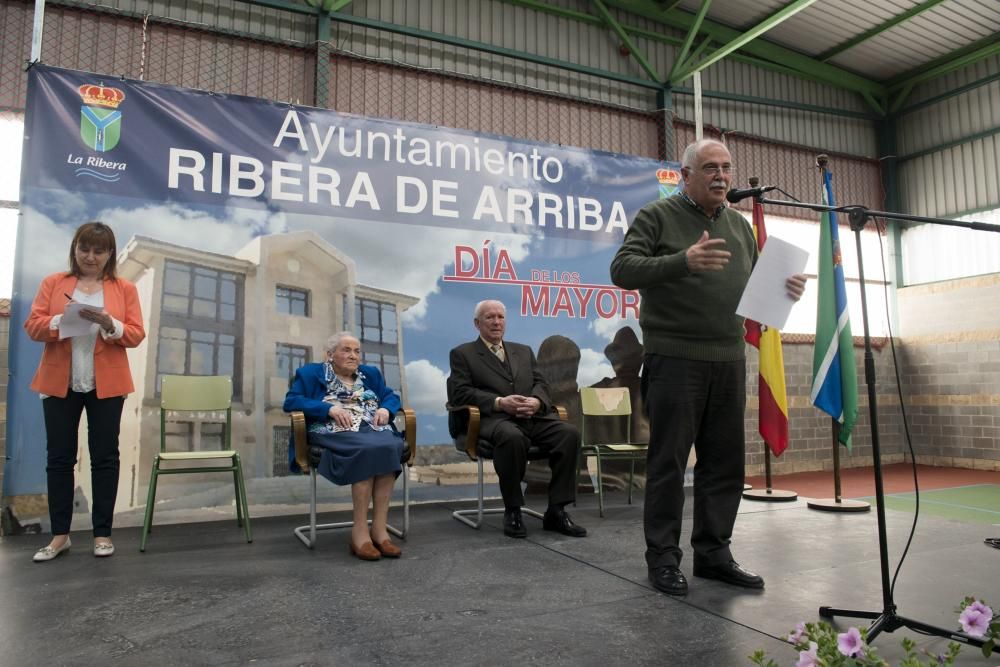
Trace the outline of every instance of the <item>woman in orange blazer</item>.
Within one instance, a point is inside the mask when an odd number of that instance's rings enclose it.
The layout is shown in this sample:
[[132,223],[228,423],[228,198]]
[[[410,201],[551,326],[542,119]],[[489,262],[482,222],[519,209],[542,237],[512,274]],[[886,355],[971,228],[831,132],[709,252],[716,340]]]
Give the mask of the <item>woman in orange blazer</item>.
[[[45,344],[40,364],[30,387],[41,394],[46,433],[48,502],[53,537],[49,545],[34,553],[35,562],[49,561],[69,549],[79,422],[83,410],[87,411],[89,448],[91,461],[94,556],[111,556],[115,550],[110,538],[119,477],[118,435],[125,396],[134,389],[125,348],[136,347],[145,337],[136,285],[116,276],[116,242],[112,230],[101,222],[88,222],[77,229],[71,244],[69,257],[70,271],[51,274],[42,281],[24,326],[30,338]],[[80,304],[79,317],[92,323],[86,333],[61,339],[59,326],[69,303]]]

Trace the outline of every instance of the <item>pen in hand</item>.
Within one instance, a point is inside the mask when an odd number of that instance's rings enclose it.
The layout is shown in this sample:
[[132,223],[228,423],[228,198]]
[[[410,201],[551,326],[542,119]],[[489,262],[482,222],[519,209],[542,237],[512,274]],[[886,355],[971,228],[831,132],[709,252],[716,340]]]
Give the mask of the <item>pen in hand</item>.
[[74,300],[72,296],[67,293],[64,292],[64,296],[70,301],[68,302],[74,302]]

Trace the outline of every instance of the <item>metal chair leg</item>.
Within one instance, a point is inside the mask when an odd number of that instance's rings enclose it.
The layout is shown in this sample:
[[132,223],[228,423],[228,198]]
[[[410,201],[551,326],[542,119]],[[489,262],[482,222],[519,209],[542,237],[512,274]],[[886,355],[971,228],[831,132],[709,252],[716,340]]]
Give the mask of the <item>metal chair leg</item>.
[[[478,484],[477,505],[477,509],[457,510],[452,512],[453,518],[475,529],[479,529],[482,525],[484,516],[490,514],[501,514],[505,512],[505,507],[489,508],[484,508],[484,482],[483,459],[477,459],[478,467]],[[522,513],[542,520],[544,515],[529,507],[525,506],[521,508]],[[472,515],[476,517],[474,521],[470,517]]]
[[634,474],[635,460],[633,457],[630,461],[630,475],[629,479],[628,500],[628,504],[632,504],[633,493],[634,483]]
[[597,469],[597,482],[599,506],[599,516],[603,518],[604,516],[603,487],[602,469],[600,452],[599,451],[595,453]]
[[239,472],[237,465],[237,461],[234,456],[233,464],[234,492],[236,510],[237,522],[239,527],[243,527],[243,511],[241,498]]
[[240,456],[236,453],[234,456],[238,475],[237,496],[237,504],[242,506],[242,515],[245,534],[248,543],[252,543],[252,536],[245,482]]
[[144,552],[148,535],[151,530],[155,503],[156,487],[158,476],[158,469],[159,459],[157,456],[154,460],[151,472],[151,477],[148,490],[146,507],[142,533],[140,541],[140,552]]

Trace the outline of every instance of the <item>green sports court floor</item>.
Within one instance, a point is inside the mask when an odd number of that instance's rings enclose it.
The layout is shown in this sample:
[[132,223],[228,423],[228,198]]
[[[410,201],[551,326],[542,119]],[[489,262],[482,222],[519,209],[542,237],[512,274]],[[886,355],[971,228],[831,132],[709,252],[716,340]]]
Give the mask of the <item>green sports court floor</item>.
[[[926,490],[921,490],[919,497],[921,514],[962,521],[1000,526],[1000,484],[976,484],[967,486]],[[886,496],[886,509],[911,512],[915,511],[917,496],[911,491],[890,494]],[[874,497],[866,497],[867,501],[874,502]]]

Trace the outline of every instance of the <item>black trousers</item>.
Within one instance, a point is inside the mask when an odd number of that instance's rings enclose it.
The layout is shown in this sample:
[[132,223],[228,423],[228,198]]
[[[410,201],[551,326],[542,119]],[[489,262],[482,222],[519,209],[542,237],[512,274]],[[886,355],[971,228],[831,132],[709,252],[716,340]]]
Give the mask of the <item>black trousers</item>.
[[510,509],[519,508],[525,504],[521,484],[526,471],[528,448],[533,445],[546,453],[552,474],[548,490],[550,507],[561,507],[575,500],[576,488],[576,468],[580,437],[579,431],[575,425],[556,419],[529,418],[525,419],[484,419],[481,427],[480,436],[494,444],[493,460],[505,508]]
[[79,423],[82,412],[86,409],[88,424],[88,442],[91,464],[93,537],[110,537],[112,528],[114,508],[119,479],[119,440],[120,422],[125,396],[98,399],[95,391],[81,393],[70,390],[65,398],[49,397],[42,400],[47,442],[47,475],[49,511],[53,535],[69,534],[72,519],[74,487],[74,470],[77,460]]
[[725,362],[705,362],[648,354],[645,358],[641,386],[650,425],[644,519],[647,564],[650,568],[680,564],[682,553],[679,544],[685,496],[683,487],[685,470],[693,442],[697,459],[694,471],[694,505],[691,543],[696,563],[707,565],[723,564],[732,559],[729,545],[744,484],[745,360]]

